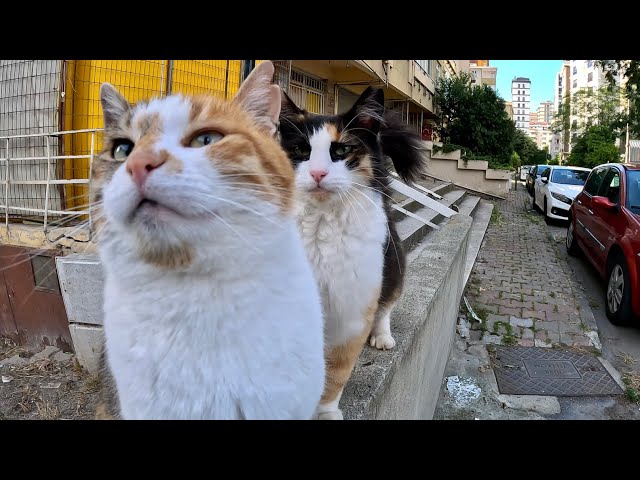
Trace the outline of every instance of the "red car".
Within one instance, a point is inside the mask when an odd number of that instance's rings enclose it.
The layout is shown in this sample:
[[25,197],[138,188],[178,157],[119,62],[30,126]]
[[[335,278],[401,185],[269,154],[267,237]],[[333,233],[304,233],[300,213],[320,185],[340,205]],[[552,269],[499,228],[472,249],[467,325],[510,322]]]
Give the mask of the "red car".
[[605,298],[605,306],[608,319],[615,325],[628,325],[640,317],[640,164],[603,164],[593,169],[588,178],[582,191],[576,197],[571,206],[566,242],[567,251],[574,256],[582,251],[607,283]]

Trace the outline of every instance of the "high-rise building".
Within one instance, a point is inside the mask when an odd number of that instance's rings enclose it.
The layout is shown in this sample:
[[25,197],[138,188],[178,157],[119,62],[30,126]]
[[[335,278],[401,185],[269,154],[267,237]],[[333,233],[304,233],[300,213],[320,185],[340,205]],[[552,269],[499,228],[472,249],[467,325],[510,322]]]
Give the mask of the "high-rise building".
[[524,132],[528,134],[530,118],[530,98],[531,82],[529,78],[521,77],[517,77],[512,80],[512,96],[511,100],[513,111],[514,119],[517,128],[521,129]]
[[472,85],[487,85],[495,91],[496,91],[496,87],[497,67],[489,66],[489,60],[469,60],[469,72],[471,75],[471,81]]
[[513,120],[513,111],[512,104],[510,101],[506,101],[505,104],[505,110],[510,120]]
[[537,110],[538,118],[539,122],[551,123],[553,120],[554,109],[553,108],[554,103],[550,101],[546,101],[539,104],[538,111]]

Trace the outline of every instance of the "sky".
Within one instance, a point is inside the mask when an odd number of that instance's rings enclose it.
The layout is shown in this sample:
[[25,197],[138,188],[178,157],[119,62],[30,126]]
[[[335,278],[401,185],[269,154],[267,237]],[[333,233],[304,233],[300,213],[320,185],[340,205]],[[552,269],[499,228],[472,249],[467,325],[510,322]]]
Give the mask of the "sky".
[[488,65],[497,67],[497,93],[506,101],[511,101],[511,82],[514,77],[528,77],[531,81],[531,100],[530,111],[536,111],[540,103],[547,100],[554,101],[555,76],[558,71],[559,73],[563,60],[490,60]]

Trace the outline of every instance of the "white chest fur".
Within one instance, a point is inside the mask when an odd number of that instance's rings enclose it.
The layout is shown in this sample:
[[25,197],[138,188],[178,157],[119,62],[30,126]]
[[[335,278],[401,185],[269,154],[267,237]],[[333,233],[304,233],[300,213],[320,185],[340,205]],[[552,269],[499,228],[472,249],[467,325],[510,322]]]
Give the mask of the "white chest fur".
[[277,240],[278,249],[270,248],[271,254],[245,261],[230,258],[228,268],[213,276],[153,272],[148,265],[136,264],[131,253],[116,249],[116,242],[101,250],[106,275],[105,307],[105,328],[109,365],[116,380],[123,416],[129,419],[307,419],[312,417],[324,386],[323,334],[321,304],[312,273],[293,222]]
[[366,325],[365,314],[377,297],[382,283],[384,258],[383,254],[388,231],[386,214],[379,194],[371,191],[354,194],[354,199],[345,202],[339,198],[320,203],[304,202],[299,205],[298,220],[308,258],[314,270],[321,294],[325,318],[325,340],[328,346],[340,345],[352,338],[361,334]]

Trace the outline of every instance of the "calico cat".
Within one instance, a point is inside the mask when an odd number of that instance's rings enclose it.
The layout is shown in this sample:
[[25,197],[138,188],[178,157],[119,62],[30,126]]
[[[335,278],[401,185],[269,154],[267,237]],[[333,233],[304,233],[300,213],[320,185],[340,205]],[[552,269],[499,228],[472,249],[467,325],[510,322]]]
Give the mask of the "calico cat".
[[[124,419],[311,419],[320,400],[325,376],[321,299],[293,216],[294,170],[275,136],[281,102],[279,86],[270,83],[275,67],[267,61],[254,68],[231,102],[208,96],[191,97],[176,95],[131,105],[109,84],[102,85],[100,93],[105,125],[104,151],[93,163],[91,193],[95,208],[94,225],[99,232],[99,253],[105,274],[104,324],[107,367],[115,383],[120,416]],[[98,415],[113,415],[109,406],[102,406]]]
[[343,389],[368,338],[371,345],[379,349],[391,349],[396,345],[390,329],[390,314],[402,291],[405,258],[400,241],[390,214],[390,191],[386,157],[390,156],[397,172],[403,179],[410,181],[418,176],[424,165],[426,147],[417,134],[385,117],[383,91],[369,87],[347,113],[335,116],[314,115],[299,109],[284,92],[280,121],[280,140],[296,170],[296,180],[299,228],[321,292],[324,314],[327,369],[326,385],[316,419],[342,419],[342,413],[338,406]]

